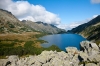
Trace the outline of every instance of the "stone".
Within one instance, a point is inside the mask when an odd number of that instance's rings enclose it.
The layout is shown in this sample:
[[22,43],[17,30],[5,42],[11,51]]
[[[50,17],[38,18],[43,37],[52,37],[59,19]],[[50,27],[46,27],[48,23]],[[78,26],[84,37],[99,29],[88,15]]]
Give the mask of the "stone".
[[96,55],[92,55],[87,58],[91,61],[100,62],[100,54],[94,54]]
[[84,66],[98,66],[96,64],[92,63],[88,63]]
[[79,54],[83,59],[85,61],[87,61],[88,56],[89,57],[87,53],[85,53],[82,51],[80,51]]
[[17,66],[17,62],[19,59],[20,58],[16,55],[12,55],[8,57],[8,61],[10,61],[12,66]]
[[58,58],[54,57],[56,58],[53,58],[53,60],[51,62],[52,65],[55,66],[63,66],[63,61]]
[[71,66],[72,62],[71,62],[67,60],[63,62],[63,65],[66,66]]
[[66,50],[68,53],[68,54],[72,54],[73,55],[78,54],[78,51],[76,47],[67,47]]
[[100,42],[98,46],[99,48],[99,52],[100,50]]
[[35,66],[42,66],[42,63],[41,63],[37,61],[36,60],[35,64],[32,65]]
[[89,48],[93,49],[98,51],[99,49],[99,47],[95,44],[97,43],[93,43],[88,41],[82,41],[80,44],[83,49],[84,47],[84,51],[86,48],[87,52]]
[[78,66],[85,66],[82,64],[80,65]]
[[41,66],[50,66],[50,63],[46,63]]
[[98,65],[96,66],[100,66],[100,62],[96,64]]
[[81,45],[81,50],[89,55],[89,56],[92,55],[99,53],[99,47],[94,43],[87,41],[83,41],[79,44]]
[[0,59],[0,66],[5,66],[8,60],[9,59]]
[[72,65],[76,65],[77,66],[79,64],[80,60],[78,58],[78,54],[74,54],[76,55],[72,58],[71,63],[72,61]]

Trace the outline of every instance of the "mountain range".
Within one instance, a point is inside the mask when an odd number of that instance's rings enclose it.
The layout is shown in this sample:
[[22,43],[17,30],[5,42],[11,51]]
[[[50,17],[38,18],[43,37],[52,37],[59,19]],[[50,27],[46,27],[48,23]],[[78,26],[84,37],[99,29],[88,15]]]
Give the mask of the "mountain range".
[[91,20],[86,23],[80,25],[76,27],[71,30],[67,31],[68,32],[79,34],[86,38],[88,39],[86,40],[88,40],[99,43],[100,41],[100,15],[98,15],[98,16]]
[[[67,32],[63,29],[58,28],[55,26],[54,25],[45,23],[40,21],[36,22],[35,22],[28,20],[23,20],[21,21],[16,18],[12,13],[6,10],[0,9],[0,34],[12,33],[16,33],[29,32],[41,32],[51,34],[65,33]],[[79,34],[86,38],[88,40],[98,43],[100,43],[100,15],[98,15],[98,16],[94,18],[86,23],[80,25],[76,27],[71,30],[66,31],[69,32]]]
[[28,21],[30,20],[25,20],[21,21],[16,18],[11,12],[1,9],[0,10],[0,33],[16,33],[29,32],[34,31],[43,32],[51,34],[63,33],[67,32],[63,29],[57,28],[57,27],[51,24],[44,23],[40,21],[36,22]]
[[43,32],[47,33],[52,34],[62,33],[67,32],[63,29],[57,28],[57,27],[51,24],[44,23],[40,21],[36,22],[34,22],[27,20],[23,20],[22,22],[27,25],[34,29],[35,30],[42,32]]

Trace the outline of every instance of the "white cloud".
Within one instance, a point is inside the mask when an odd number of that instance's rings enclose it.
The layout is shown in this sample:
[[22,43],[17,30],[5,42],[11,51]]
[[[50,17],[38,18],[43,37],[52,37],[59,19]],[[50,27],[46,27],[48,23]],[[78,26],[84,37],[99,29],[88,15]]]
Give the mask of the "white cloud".
[[59,28],[61,28],[67,30],[71,30],[71,29],[76,27],[82,24],[86,23],[91,20],[97,17],[99,15],[94,15],[90,18],[86,19],[82,21],[72,22],[69,24],[60,24],[56,26]]
[[99,15],[93,15],[93,18],[95,18]]
[[100,0],[91,0],[92,3],[96,4],[100,3]]
[[24,19],[31,20],[35,22],[36,21],[40,21],[51,24],[60,24],[60,19],[58,15],[50,12],[45,9],[46,8],[40,5],[37,5],[31,4],[27,1],[22,1],[24,0],[19,1],[5,0],[0,0],[0,8],[7,10],[13,13],[17,18],[21,20]]
[[55,26],[59,27],[57,28],[66,29],[66,30],[70,27],[66,24],[60,24]]
[[71,29],[76,27],[80,25],[80,23],[72,22],[74,23],[68,24],[61,24],[57,25],[57,27],[63,29],[67,30],[71,30]]

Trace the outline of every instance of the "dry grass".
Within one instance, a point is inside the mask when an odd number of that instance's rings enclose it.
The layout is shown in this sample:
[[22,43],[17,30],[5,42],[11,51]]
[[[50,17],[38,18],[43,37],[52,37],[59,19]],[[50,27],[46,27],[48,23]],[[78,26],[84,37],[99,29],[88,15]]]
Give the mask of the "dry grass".
[[16,47],[20,46],[24,47],[25,42],[18,42],[13,46]]
[[[16,47],[20,46],[24,47],[24,44],[28,41],[34,41],[38,39],[35,37],[31,37],[38,34],[41,34],[37,32],[24,32],[26,33],[18,34],[13,34],[15,33],[11,34],[0,34],[0,37],[1,43],[6,44],[10,44],[16,40],[18,41],[16,43],[15,41],[14,47]],[[38,48],[42,48],[41,47],[40,43],[41,44],[40,42],[36,42],[36,43],[31,46],[33,46]],[[21,41],[21,42],[20,43],[20,41]]]
[[41,48],[41,45],[40,44],[42,43],[38,42],[32,45],[37,48]]
[[18,40],[27,41],[27,39],[31,39],[31,35],[32,36],[40,33],[34,32],[24,32],[26,33],[18,34],[13,34],[15,33],[11,34],[0,34],[0,40],[16,40],[17,39]]
[[11,41],[1,41],[0,43],[5,44],[11,44],[13,42]]

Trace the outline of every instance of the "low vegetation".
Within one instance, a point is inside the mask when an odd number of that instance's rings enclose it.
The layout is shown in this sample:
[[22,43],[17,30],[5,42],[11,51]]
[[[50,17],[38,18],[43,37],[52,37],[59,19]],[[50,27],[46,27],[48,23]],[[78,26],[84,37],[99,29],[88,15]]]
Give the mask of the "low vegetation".
[[22,56],[31,54],[32,55],[37,55],[41,53],[42,51],[47,50],[55,50],[60,51],[60,49],[58,47],[54,46],[54,45],[48,48],[45,48],[41,47],[40,43],[41,44],[47,42],[43,40],[39,40],[38,38],[43,36],[47,34],[42,33],[32,32],[26,32],[28,33],[16,34],[0,34],[0,58],[5,57],[3,56],[13,55],[17,55]]

